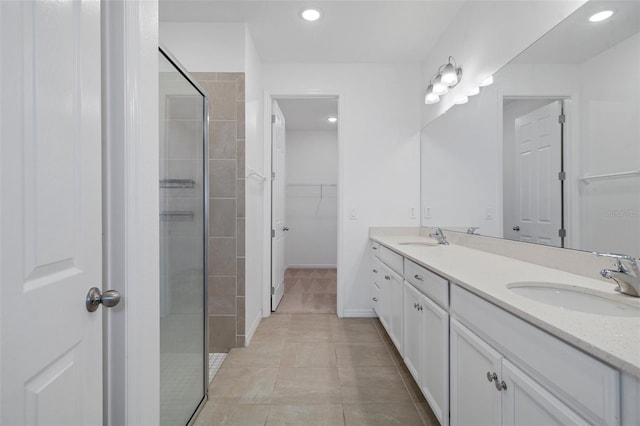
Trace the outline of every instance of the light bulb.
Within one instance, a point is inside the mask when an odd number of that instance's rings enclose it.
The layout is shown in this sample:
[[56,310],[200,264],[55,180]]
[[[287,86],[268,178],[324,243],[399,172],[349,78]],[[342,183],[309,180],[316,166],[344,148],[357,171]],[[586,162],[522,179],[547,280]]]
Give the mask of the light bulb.
[[337,121],[337,117],[332,117],[334,116],[330,117],[326,120],[328,120],[328,122],[332,123],[336,123]]
[[442,82],[442,75],[438,74],[434,81],[433,86],[433,93],[439,96],[447,93],[448,89],[447,85]]
[[467,96],[463,96],[458,98],[453,102],[457,105],[465,104],[468,102],[468,98]]
[[458,78],[457,71],[451,63],[448,63],[445,67],[442,73],[442,79],[441,77],[442,82],[448,86],[452,86],[457,84],[458,82]]
[[425,97],[425,104],[433,104],[438,102],[440,98],[439,97],[439,96],[434,93],[433,92],[433,86],[434,85],[430,84],[427,89]]
[[480,93],[480,89],[479,87],[475,87],[469,91],[468,96],[474,96]]

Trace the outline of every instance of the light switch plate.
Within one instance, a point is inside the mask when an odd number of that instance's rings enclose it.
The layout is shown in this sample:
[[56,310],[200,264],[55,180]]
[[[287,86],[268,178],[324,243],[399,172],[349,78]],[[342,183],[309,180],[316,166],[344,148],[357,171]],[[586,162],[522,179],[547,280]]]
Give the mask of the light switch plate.
[[348,214],[348,218],[351,220],[356,220],[358,219],[358,215],[357,210],[356,208],[350,208]]

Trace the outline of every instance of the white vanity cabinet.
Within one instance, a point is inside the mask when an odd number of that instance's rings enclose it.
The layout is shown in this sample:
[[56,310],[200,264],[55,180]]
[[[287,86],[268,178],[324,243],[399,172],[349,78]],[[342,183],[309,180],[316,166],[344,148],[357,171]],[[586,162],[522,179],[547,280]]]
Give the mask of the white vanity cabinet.
[[537,425],[620,424],[620,384],[618,371],[463,289],[453,284],[451,290],[451,350],[450,355],[451,425]]
[[383,279],[386,283],[388,289],[389,307],[387,329],[389,336],[402,356],[403,322],[403,278],[387,266],[382,264],[383,275]]
[[404,361],[419,386],[437,418],[443,426],[449,425],[449,316],[447,311],[448,303],[448,281],[442,278],[409,260],[405,259],[404,308],[404,325],[405,329],[404,340]]
[[403,350],[402,340],[403,336],[403,291],[402,287],[403,280],[402,276],[403,270],[403,257],[396,253],[377,243],[373,242],[371,247],[372,251],[372,306],[385,329],[401,354]]

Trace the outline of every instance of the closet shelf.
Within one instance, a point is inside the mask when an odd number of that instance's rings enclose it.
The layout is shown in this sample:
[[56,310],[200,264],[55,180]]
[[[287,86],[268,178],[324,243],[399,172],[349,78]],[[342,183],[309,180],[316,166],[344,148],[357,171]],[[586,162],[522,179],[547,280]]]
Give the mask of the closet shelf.
[[636,170],[621,172],[619,172],[604,174],[588,176],[582,176],[581,181],[588,183],[591,181],[612,178],[627,177],[636,176],[640,176],[640,169]]
[[160,188],[194,188],[196,183],[193,179],[164,179],[160,181]]
[[160,213],[160,219],[163,221],[193,221],[195,216],[194,212],[190,211],[165,211]]

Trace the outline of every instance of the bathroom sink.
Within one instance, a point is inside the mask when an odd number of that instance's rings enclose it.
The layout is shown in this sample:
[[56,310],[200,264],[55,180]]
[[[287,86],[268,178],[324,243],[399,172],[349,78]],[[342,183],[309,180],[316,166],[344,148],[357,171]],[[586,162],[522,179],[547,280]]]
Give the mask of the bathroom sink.
[[555,306],[563,310],[569,310],[611,316],[640,317],[640,305],[628,304],[614,296],[588,289],[557,283],[529,282],[519,282],[506,285],[514,293],[532,300],[549,305]]
[[397,244],[400,245],[407,246],[411,246],[432,247],[439,246],[440,244],[434,241],[435,242],[424,241],[421,241],[417,242],[401,242]]

